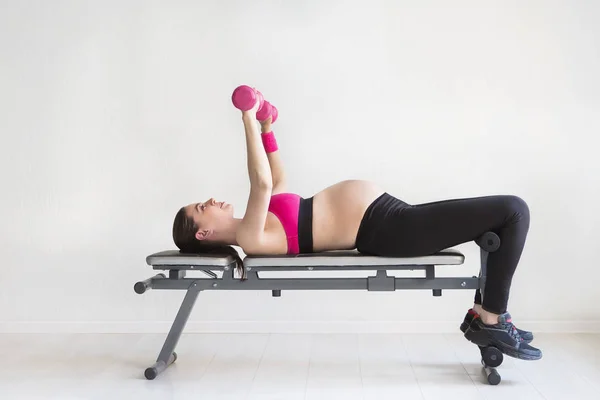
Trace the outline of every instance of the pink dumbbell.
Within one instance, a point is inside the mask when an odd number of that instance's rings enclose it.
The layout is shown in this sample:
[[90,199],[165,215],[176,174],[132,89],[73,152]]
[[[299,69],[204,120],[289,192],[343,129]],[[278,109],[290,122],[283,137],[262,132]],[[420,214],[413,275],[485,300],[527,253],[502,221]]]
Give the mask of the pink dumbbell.
[[232,101],[235,107],[242,111],[246,111],[251,109],[256,103],[257,99],[260,101],[259,110],[263,107],[264,99],[261,93],[257,90],[246,85],[241,85],[235,89],[232,95]]
[[265,101],[263,95],[257,90],[246,85],[241,85],[235,89],[232,95],[232,101],[235,107],[243,111],[250,110],[255,105],[257,100],[261,103],[260,104],[255,117],[260,121],[264,121],[270,116],[272,116],[272,122],[276,121],[278,114],[278,110],[272,105],[269,102]]
[[278,116],[278,112],[277,108],[267,101],[265,99],[263,106],[257,111],[256,116],[257,120],[262,121],[267,120],[271,115],[272,119],[271,123],[275,122]]

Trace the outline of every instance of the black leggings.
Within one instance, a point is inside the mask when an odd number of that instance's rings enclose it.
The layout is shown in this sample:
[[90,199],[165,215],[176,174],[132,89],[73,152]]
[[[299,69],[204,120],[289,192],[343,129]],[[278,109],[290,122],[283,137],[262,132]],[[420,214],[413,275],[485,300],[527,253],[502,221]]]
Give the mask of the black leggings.
[[[521,198],[514,196],[492,196],[441,201],[417,205],[410,205],[388,194],[384,193],[369,206],[364,215],[357,236],[356,245],[359,252],[381,256],[405,257],[430,255],[444,249],[475,240],[488,231],[496,232],[501,240],[501,246],[497,251],[489,254],[487,265],[487,276],[482,307],[487,311],[498,314],[506,313],[512,278],[521,256],[529,228],[530,218],[528,206]],[[476,292],[475,302],[481,305],[481,294]]]

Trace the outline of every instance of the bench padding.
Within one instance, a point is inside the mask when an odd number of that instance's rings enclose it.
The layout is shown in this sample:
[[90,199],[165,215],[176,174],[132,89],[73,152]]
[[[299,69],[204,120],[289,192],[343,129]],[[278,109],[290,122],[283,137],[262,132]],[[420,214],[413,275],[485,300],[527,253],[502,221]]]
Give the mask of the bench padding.
[[464,261],[464,255],[458,251],[450,249],[429,256],[400,258],[401,257],[380,257],[363,254],[355,250],[349,251],[334,251],[311,254],[303,254],[291,256],[247,256],[244,260],[244,265],[252,267],[274,266],[386,266],[409,265],[461,265]]
[[177,250],[169,250],[152,254],[146,257],[146,261],[148,265],[155,266],[212,266],[221,267],[228,266],[236,260],[231,255],[225,254],[198,254],[182,253]]
[[[447,249],[432,255],[419,257],[380,257],[363,254],[355,250],[347,251],[333,251],[309,254],[270,256],[248,256],[243,260],[245,267],[305,267],[312,266],[316,267],[323,266],[353,266],[357,267],[378,266],[430,265],[461,265],[464,261],[464,255],[459,251],[452,249]],[[223,254],[185,254],[175,250],[170,250],[152,254],[146,258],[147,264],[153,266],[202,266],[223,267],[231,265],[236,260],[231,255]]]

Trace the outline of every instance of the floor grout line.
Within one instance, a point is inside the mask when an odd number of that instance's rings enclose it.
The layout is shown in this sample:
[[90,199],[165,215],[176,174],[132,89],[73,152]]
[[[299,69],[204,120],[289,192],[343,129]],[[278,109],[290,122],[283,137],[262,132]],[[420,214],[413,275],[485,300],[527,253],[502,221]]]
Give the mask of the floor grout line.
[[259,370],[263,360],[268,345],[272,339],[272,333],[269,333],[269,335],[262,350],[260,358],[253,375],[250,386],[246,394],[245,398],[249,397],[251,393],[255,383],[256,376]]
[[406,354],[409,364],[410,367],[416,382],[419,388],[421,395],[422,400],[425,400],[425,396],[422,389],[421,383],[420,383],[416,372],[413,367],[411,357],[406,346],[406,343],[404,339],[404,335],[400,335],[400,338],[402,342],[405,354]]

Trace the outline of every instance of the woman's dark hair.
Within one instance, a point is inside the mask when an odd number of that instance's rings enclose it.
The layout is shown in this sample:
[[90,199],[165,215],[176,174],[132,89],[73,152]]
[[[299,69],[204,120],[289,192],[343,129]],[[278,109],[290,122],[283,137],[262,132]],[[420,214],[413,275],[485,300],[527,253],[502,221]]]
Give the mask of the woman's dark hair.
[[183,206],[177,213],[174,220],[172,233],[174,242],[182,253],[217,254],[225,254],[230,255],[236,260],[236,269],[242,280],[247,278],[243,267],[243,263],[238,253],[234,248],[230,246],[207,241],[200,241],[195,236],[199,228],[192,218],[187,216],[185,208]]

